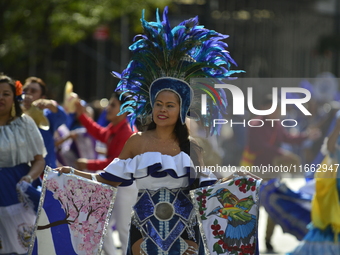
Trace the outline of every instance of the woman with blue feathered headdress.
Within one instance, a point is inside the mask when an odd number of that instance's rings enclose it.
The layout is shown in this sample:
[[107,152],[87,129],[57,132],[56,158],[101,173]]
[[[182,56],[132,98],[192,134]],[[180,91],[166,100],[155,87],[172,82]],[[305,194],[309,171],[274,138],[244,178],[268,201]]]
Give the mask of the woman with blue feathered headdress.
[[[130,254],[198,254],[200,237],[192,203],[188,194],[190,189],[202,185],[207,185],[216,181],[215,176],[208,172],[195,172],[195,166],[203,166],[201,148],[190,137],[185,118],[190,117],[199,122],[206,128],[207,134],[214,134],[219,131],[213,124],[213,119],[222,118],[226,112],[227,103],[224,91],[213,88],[216,82],[220,83],[234,73],[243,72],[230,70],[231,64],[236,64],[227,51],[227,44],[221,40],[229,37],[199,25],[197,17],[184,21],[172,29],[168,19],[168,8],[164,9],[162,21],[157,11],[157,22],[147,22],[143,16],[141,20],[144,31],[144,35],[137,35],[130,47],[132,58],[126,69],[120,74],[113,71],[113,75],[121,79],[116,90],[129,93],[131,99],[122,104],[120,114],[128,112],[132,127],[137,119],[147,126],[146,131],[133,134],[126,143],[121,154],[100,174],[95,176],[98,181],[112,185],[128,185],[135,180],[139,191],[138,200],[135,205],[130,232]],[[202,115],[200,102],[202,93],[208,94],[207,114]],[[75,171],[75,173],[87,178],[92,178],[89,174]],[[71,172],[69,168],[64,167],[57,170],[63,173]],[[191,78],[210,78],[193,82]]]

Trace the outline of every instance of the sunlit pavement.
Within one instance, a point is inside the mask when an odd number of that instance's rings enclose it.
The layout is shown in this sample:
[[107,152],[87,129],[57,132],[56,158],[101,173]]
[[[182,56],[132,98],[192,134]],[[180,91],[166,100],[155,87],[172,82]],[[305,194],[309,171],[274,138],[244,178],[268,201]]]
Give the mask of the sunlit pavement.
[[[260,210],[259,225],[259,240],[260,254],[263,255],[273,254],[282,255],[293,250],[297,246],[299,242],[295,237],[287,233],[283,233],[283,232],[280,226],[276,226],[274,232],[272,239],[272,244],[276,253],[266,253],[265,241],[264,241],[266,225],[267,213],[261,206]],[[287,178],[282,180],[292,189],[296,190],[305,184],[305,180],[302,178]],[[118,234],[116,231],[112,234],[116,245],[120,245],[118,238]],[[123,255],[120,249],[116,255]]]

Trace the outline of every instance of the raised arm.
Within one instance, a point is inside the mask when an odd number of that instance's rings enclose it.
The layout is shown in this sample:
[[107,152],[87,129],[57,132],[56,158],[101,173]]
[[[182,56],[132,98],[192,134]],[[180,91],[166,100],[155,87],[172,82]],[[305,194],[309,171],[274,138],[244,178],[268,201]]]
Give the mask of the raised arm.
[[[71,172],[79,176],[83,177],[87,179],[94,179],[98,181],[99,182],[110,185],[115,187],[120,186],[121,182],[110,181],[104,178],[98,174],[93,174],[77,170],[72,168],[73,167],[63,166],[65,167],[61,167],[54,169],[59,172],[59,174],[65,173],[69,173]],[[140,144],[139,139],[140,141],[139,135],[133,134],[127,141],[119,157],[121,159],[126,159],[134,157],[137,148],[140,148]]]
[[118,182],[109,181],[103,178],[99,175],[97,174],[93,174],[77,170],[71,167],[67,166],[63,166],[55,169],[54,170],[58,171],[60,176],[63,173],[72,173],[76,175],[80,176],[87,179],[93,180],[116,187],[120,185],[122,183]]

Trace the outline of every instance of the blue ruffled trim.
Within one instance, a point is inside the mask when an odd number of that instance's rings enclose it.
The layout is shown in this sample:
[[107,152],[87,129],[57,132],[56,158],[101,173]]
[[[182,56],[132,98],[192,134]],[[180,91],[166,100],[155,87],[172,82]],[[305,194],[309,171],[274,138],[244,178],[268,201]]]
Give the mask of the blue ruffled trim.
[[[304,238],[305,241],[312,242],[334,242],[334,233],[332,230],[331,226],[328,226],[326,229],[322,230],[315,227],[311,224],[310,228],[311,228],[307,234]],[[340,240],[340,234],[338,234],[338,240]]]
[[200,183],[200,187],[205,187],[213,185],[216,183],[216,180],[212,180],[208,181],[204,181]]
[[[292,252],[285,254],[288,255],[316,255],[323,254],[332,255],[336,255],[340,254],[340,242],[336,243],[334,241],[334,233],[330,226],[323,230],[311,226],[310,230],[305,237],[299,244]],[[338,237],[340,240],[340,233]]]
[[160,172],[157,172],[162,169],[162,165],[161,163],[157,163],[153,165],[152,165],[147,168],[147,175],[156,178],[161,178],[166,176],[169,175],[173,178],[177,178],[176,179],[185,177],[189,176],[190,172],[190,167],[186,167],[187,171],[187,174],[183,176],[178,176],[176,172],[172,169],[167,169]]
[[[107,172],[103,172],[99,174],[101,177],[109,181],[117,182],[121,182],[121,186],[128,186],[132,184],[134,180],[139,179],[146,178],[144,177],[150,176],[156,178],[161,178],[165,177],[169,175],[173,178],[177,179],[181,178],[185,178],[189,176],[189,185],[190,185],[194,182],[195,178],[191,178],[190,172],[191,168],[190,167],[186,167],[187,172],[188,173],[183,176],[178,176],[175,170],[171,169],[167,169],[160,172],[157,172],[162,169],[162,164],[160,163],[155,163],[154,165],[148,166],[147,171],[147,176],[146,176],[139,178],[134,178],[132,174],[131,175],[131,179],[129,180],[121,178]],[[205,187],[216,182],[214,181],[207,181],[203,183],[205,184],[208,183],[208,185],[204,185]]]
[[121,182],[120,186],[128,186],[132,184],[133,183],[133,179],[129,180],[128,180],[121,178],[118,177],[109,173],[105,172],[103,172],[99,173],[100,176],[105,179],[109,181],[116,182]]

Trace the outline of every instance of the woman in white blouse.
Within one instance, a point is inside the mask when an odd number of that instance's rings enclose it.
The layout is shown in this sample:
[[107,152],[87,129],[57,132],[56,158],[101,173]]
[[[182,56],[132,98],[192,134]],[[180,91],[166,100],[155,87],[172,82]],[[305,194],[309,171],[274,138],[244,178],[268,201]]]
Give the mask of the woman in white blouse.
[[22,92],[21,83],[18,81],[16,82],[8,76],[1,75],[0,78],[0,254],[26,254],[34,225],[36,215],[33,209],[20,201],[16,188],[18,183],[26,182],[34,184],[38,180],[45,166],[45,162],[43,157],[46,152],[42,138],[38,129],[32,118],[26,115],[22,114],[19,101]]

